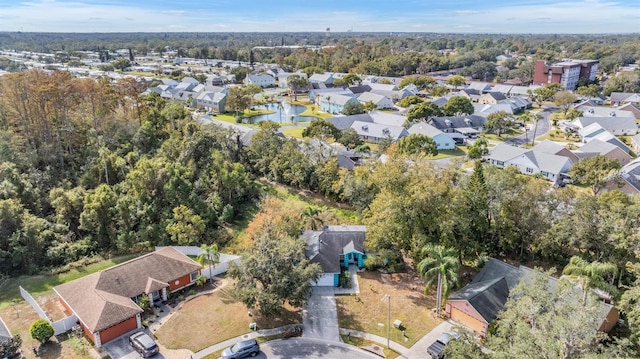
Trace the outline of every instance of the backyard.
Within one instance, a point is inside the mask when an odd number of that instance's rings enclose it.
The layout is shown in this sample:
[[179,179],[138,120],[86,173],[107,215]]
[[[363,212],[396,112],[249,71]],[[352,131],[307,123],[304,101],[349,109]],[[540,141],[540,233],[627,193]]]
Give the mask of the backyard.
[[244,304],[236,300],[233,295],[233,281],[225,279],[227,283],[224,287],[211,293],[201,295],[184,303],[181,308],[154,333],[161,344],[170,349],[186,349],[196,352],[209,346],[250,332],[249,324],[255,322],[259,329],[275,328],[283,325],[302,322],[301,311],[298,309],[290,308],[281,316],[277,318],[265,318],[256,314],[250,316]]
[[405,329],[404,336],[402,330],[392,327],[390,333],[391,340],[409,348],[441,322],[441,320],[436,318],[432,311],[435,306],[435,297],[432,292],[428,297],[423,294],[424,282],[415,272],[410,270],[406,273],[386,274],[378,272],[364,272],[358,274],[360,294],[348,296],[336,296],[339,324],[341,328],[358,330],[370,333],[386,338],[387,334],[387,324],[388,302],[383,298],[386,294],[390,294],[391,308],[390,320],[393,327],[394,320],[400,320]]

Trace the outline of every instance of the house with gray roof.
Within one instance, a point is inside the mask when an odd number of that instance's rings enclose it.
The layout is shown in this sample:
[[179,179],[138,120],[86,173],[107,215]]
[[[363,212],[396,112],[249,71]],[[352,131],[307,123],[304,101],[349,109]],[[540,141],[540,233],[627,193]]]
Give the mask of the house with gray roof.
[[632,159],[628,152],[625,151],[619,147],[611,143],[602,141],[596,138],[591,140],[573,152],[581,159],[598,156],[601,155],[611,159],[617,160],[622,165],[629,163]]
[[502,143],[489,150],[489,153],[485,157],[489,163],[501,168],[505,168],[509,166],[516,166],[522,174],[533,175],[539,174],[544,178],[553,182],[558,182],[566,178],[567,174],[573,163],[568,157],[547,153],[531,149],[526,149]]
[[379,143],[385,140],[390,140],[394,142],[408,135],[407,129],[401,126],[392,126],[374,123],[358,121],[354,121],[351,126],[356,132],[361,139],[368,142]]
[[351,93],[351,95],[336,93],[328,93],[321,96],[319,100],[319,106],[321,111],[334,114],[342,113],[346,105],[350,103],[355,104],[359,103],[357,99]]
[[603,191],[607,191],[618,190],[632,196],[640,193],[640,157],[622,167],[615,175],[608,179]]
[[492,85],[487,83],[480,82],[476,82],[474,81],[469,84],[466,88],[468,90],[472,90],[476,91],[479,95],[481,95],[492,90]]
[[325,226],[320,230],[303,231],[302,237],[305,241],[307,245],[306,254],[311,263],[317,263],[322,268],[322,272],[318,280],[311,284],[315,286],[322,286],[337,287],[339,284],[339,276],[343,270],[348,270],[349,265],[355,265],[360,269],[364,267],[364,262],[367,256],[364,244],[366,237],[366,226]]
[[635,115],[631,112],[609,107],[593,106],[577,106],[576,109],[583,112],[583,117],[617,117],[615,118],[629,117],[635,119]]
[[610,102],[612,106],[617,106],[622,105],[628,103],[636,104],[640,105],[640,93],[634,93],[616,92],[612,92],[610,96]]
[[[495,320],[503,309],[511,291],[522,281],[529,281],[533,270],[524,266],[515,266],[491,257],[481,270],[470,283],[449,297],[445,307],[446,312],[450,318],[473,330],[482,336],[486,336],[489,324]],[[593,331],[609,332],[616,323],[619,315],[618,310],[611,304],[599,302],[600,310],[599,326]],[[549,291],[556,291],[558,279],[549,276]],[[577,298],[583,297],[578,293]],[[576,293],[580,290],[576,287]]]
[[640,154],[640,134],[636,134],[638,135],[633,136],[630,138],[631,146],[632,150],[637,154]]
[[579,161],[579,157],[571,151],[565,147],[565,145],[554,142],[550,140],[544,140],[533,146],[532,150],[549,154],[567,157],[575,164]]
[[636,123],[635,118],[627,117],[579,117],[571,123],[579,129],[582,129],[594,123],[598,123],[600,126],[614,135],[635,135],[638,131],[638,126]]
[[482,131],[486,121],[485,117],[474,115],[470,115],[466,116],[448,116],[431,118],[427,123],[446,133],[459,133],[468,138],[475,138]]
[[6,343],[8,341],[13,337],[10,331],[1,317],[0,320],[0,344]]
[[331,73],[326,72],[322,74],[313,74],[309,77],[309,81],[312,83],[321,83],[325,85],[326,86],[332,85],[334,80],[334,75]]
[[373,123],[389,126],[402,127],[406,121],[406,117],[399,115],[385,112],[371,111],[373,112],[346,116],[338,116],[325,119],[334,125],[338,129],[342,131],[348,128],[350,128],[354,121]]
[[216,92],[206,91],[199,94],[195,99],[197,107],[206,109],[208,111],[212,111],[218,113],[224,113],[226,109],[225,107],[226,101],[226,94],[221,92]]
[[640,118],[640,104],[634,103],[628,103],[623,105],[616,108],[618,110],[628,111],[633,113],[634,114],[636,118]]
[[393,106],[392,100],[386,96],[370,92],[364,92],[357,97],[358,101],[363,105],[368,102],[372,102],[376,105],[376,109],[385,109],[392,108]]
[[479,103],[484,104],[498,104],[499,102],[507,99],[506,96],[499,92],[490,92],[483,94],[478,100]]
[[586,143],[592,140],[597,139],[601,141],[610,143],[617,146],[623,150],[628,154],[631,150],[619,139],[614,135],[601,126],[599,123],[595,122],[579,130],[578,132],[581,137],[583,142]]
[[275,85],[275,78],[268,74],[248,74],[245,78],[243,83],[246,85],[254,85],[259,86],[263,88],[274,87]]
[[495,104],[474,104],[474,115],[485,117],[485,118],[492,113],[500,111],[503,111],[507,113],[512,115],[514,113],[513,109],[511,105],[507,103],[499,103]]
[[435,141],[437,150],[450,150],[455,149],[456,142],[452,137],[447,134],[428,124],[429,123],[420,122],[412,125],[408,130],[408,134],[420,134],[431,138]]

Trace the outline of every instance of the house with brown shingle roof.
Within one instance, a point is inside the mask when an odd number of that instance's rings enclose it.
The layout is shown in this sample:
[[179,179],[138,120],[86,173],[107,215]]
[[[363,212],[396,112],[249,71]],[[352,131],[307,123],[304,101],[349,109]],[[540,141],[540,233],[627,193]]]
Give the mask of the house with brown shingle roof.
[[153,301],[160,300],[167,300],[167,295],[193,284],[200,273],[201,265],[172,247],[166,247],[101,271],[55,287],[54,289],[66,311],[76,316],[86,335],[99,347],[105,343],[122,335],[142,327],[140,315],[143,311],[135,302],[145,294]]

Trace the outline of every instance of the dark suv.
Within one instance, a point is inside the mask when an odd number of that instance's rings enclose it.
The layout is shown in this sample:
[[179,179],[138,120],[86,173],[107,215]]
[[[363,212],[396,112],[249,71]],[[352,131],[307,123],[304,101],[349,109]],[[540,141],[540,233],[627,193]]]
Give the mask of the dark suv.
[[148,358],[155,355],[159,353],[159,347],[151,337],[147,334],[143,332],[139,332],[134,334],[129,337],[129,342],[138,353],[144,358]]
[[237,343],[231,347],[224,350],[221,357],[223,359],[233,359],[244,358],[249,356],[253,357],[257,355],[260,351],[259,345],[256,340],[250,339],[252,340],[247,340],[241,341]]

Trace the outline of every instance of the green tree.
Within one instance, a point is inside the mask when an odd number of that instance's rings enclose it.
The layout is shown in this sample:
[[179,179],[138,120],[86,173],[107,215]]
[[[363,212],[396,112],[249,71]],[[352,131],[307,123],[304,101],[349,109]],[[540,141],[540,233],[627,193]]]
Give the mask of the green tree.
[[42,344],[46,343],[54,334],[54,328],[52,324],[48,321],[44,319],[36,319],[30,326],[29,332],[32,338],[38,340]]
[[563,110],[563,114],[566,119],[567,112],[572,105],[574,104],[577,99],[576,95],[569,91],[559,91],[554,95],[553,100],[555,105],[559,107]]
[[495,132],[498,137],[501,137],[502,133],[514,127],[515,123],[512,118],[510,114],[504,111],[497,111],[488,115],[485,127],[486,131]]
[[117,234],[114,221],[117,196],[111,187],[105,184],[101,184],[94,191],[86,193],[84,201],[83,210],[80,216],[80,229],[88,232],[91,238],[100,248],[105,249],[112,247],[115,242]]
[[437,81],[433,78],[429,76],[421,76],[417,77],[406,77],[399,83],[398,88],[402,89],[410,84],[414,84],[418,89],[423,90],[430,88],[436,85]]
[[344,105],[342,112],[343,114],[348,116],[349,115],[361,114],[365,112],[363,105],[360,102],[356,101],[351,101]]
[[323,140],[327,140],[328,138],[332,138],[336,140],[341,137],[340,131],[330,122],[324,119],[319,119],[311,121],[310,125],[303,130],[302,135],[304,137],[314,137],[319,138]]
[[407,119],[410,121],[423,120],[427,120],[431,118],[443,115],[442,111],[435,103],[431,102],[422,102],[424,103],[419,103],[415,106],[410,109],[407,114]]
[[468,98],[461,96],[454,96],[446,102],[443,106],[442,110],[446,116],[460,116],[473,114],[474,110],[475,112],[472,102]]
[[290,93],[294,95],[294,101],[297,101],[297,95],[299,92],[307,89],[309,85],[308,79],[296,74],[287,77],[287,85],[288,83]]
[[640,335],[640,264],[636,263],[628,263],[628,272],[634,275],[635,279],[631,286],[622,294],[619,305],[629,323],[629,326],[634,336],[637,337]]
[[562,90],[562,87],[558,84],[547,84],[543,86],[536,88],[532,90],[528,90],[528,93],[531,99],[538,104],[539,107],[541,107],[543,103],[552,100],[556,93]]
[[321,269],[318,264],[311,264],[305,255],[306,243],[302,240],[295,238],[275,236],[267,231],[256,238],[252,245],[244,255],[240,265],[231,264],[229,275],[237,281],[234,290],[238,298],[250,309],[256,309],[262,314],[268,317],[273,317],[282,313],[284,304],[288,303],[295,307],[303,306],[311,292],[311,282],[318,279]]
[[348,128],[340,132],[341,134],[337,141],[349,149],[354,149],[363,144],[363,142],[355,130],[351,128]]
[[413,105],[414,105],[426,102],[425,101],[424,99],[416,95],[411,95],[413,96],[408,96],[399,101],[396,105],[407,108]]
[[304,224],[304,228],[307,228],[311,230],[318,230],[318,225],[322,226],[323,220],[319,216],[322,211],[320,209],[310,206],[306,206],[303,212],[301,213],[300,218]]
[[179,245],[192,245],[201,241],[205,231],[205,224],[201,217],[193,212],[190,208],[184,205],[181,205],[173,209],[173,217],[167,225],[166,228],[167,233],[171,236],[173,243],[177,243]]
[[592,97],[596,97],[599,95],[600,91],[600,87],[596,84],[588,84],[590,85],[582,86],[578,87],[574,92],[575,94],[583,96]]
[[419,134],[412,134],[402,138],[398,142],[398,148],[400,153],[407,155],[415,154],[429,156],[436,156],[438,153],[437,144],[432,138],[425,135]]
[[127,68],[131,66],[131,62],[128,59],[124,58],[120,58],[116,60],[112,62],[111,61],[111,66],[118,70],[123,71]]
[[488,154],[488,143],[486,139],[481,137],[476,140],[473,144],[468,146],[467,149],[468,149],[467,154],[468,158],[473,160],[476,159],[480,159],[484,155]]
[[466,81],[463,76],[457,75],[455,75],[450,77],[445,81],[446,86],[447,85],[452,86],[454,87],[454,91],[457,91],[458,88],[466,83]]
[[202,266],[206,263],[208,264],[211,283],[213,282],[212,268],[219,262],[220,258],[220,253],[218,247],[218,245],[214,243],[209,245],[205,244],[201,245],[200,250],[201,250],[200,254],[196,258],[197,262]]
[[618,271],[616,266],[611,263],[604,263],[596,261],[590,262],[584,260],[578,256],[573,256],[563,270],[563,274],[572,278],[577,281],[583,291],[583,301],[586,301],[589,290],[594,288],[602,290],[606,292],[613,297],[618,293],[617,288],[608,282],[608,278],[612,283]]
[[251,98],[242,88],[238,87],[230,87],[229,92],[226,99],[226,107],[233,110],[236,116],[241,112],[248,108],[251,103]]
[[363,108],[366,113],[376,110],[378,106],[372,101],[367,101],[363,104]]
[[424,258],[418,264],[416,268],[418,273],[427,280],[425,291],[427,294],[436,283],[436,305],[437,315],[440,316],[442,307],[446,302],[450,290],[459,284],[459,277],[458,272],[460,265],[454,249],[445,247],[440,245],[427,244],[420,250]]
[[606,184],[616,173],[621,168],[621,164],[616,159],[612,159],[602,155],[598,155],[596,156],[584,159],[573,165],[569,171],[570,176],[575,183],[589,186],[595,196],[598,194]]
[[351,86],[356,84],[360,84],[362,81],[360,77],[356,74],[352,73],[349,73],[342,78],[346,85]]

